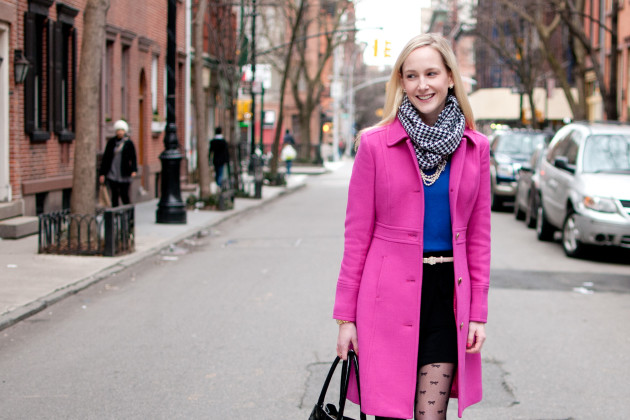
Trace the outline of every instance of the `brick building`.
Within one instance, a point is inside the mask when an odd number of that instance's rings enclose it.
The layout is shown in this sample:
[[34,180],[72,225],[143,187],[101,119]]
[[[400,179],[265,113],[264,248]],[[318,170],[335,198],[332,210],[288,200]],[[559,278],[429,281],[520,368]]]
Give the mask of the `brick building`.
[[[84,0],[0,0],[0,159],[0,203],[10,203],[21,208],[24,215],[33,215],[69,207],[73,179],[75,83],[80,66],[80,48],[82,36]],[[107,16],[106,35],[102,51],[103,57],[100,112],[97,148],[102,153],[107,138],[113,135],[113,122],[124,118],[129,124],[131,137],[137,150],[139,173],[132,186],[132,200],[136,201],[156,196],[161,166],[158,156],[163,149],[162,136],[166,118],[165,99],[165,67],[167,44],[167,0],[112,0]],[[186,3],[179,1],[177,5],[177,119],[179,143],[187,137],[185,109],[186,97]],[[21,54],[29,60],[30,68],[24,83],[15,83],[14,62]],[[96,176],[85,182],[96,182]]]
[[[599,61],[605,76],[606,83],[610,84],[610,59],[612,54],[610,29],[615,30],[617,34],[618,42],[615,53],[617,57],[617,108],[620,121],[630,121],[630,1],[618,1],[617,27],[612,29],[612,12],[613,2],[609,0],[605,1],[597,0],[586,0],[584,8],[585,19],[584,24],[584,29],[599,57]],[[590,120],[602,120],[606,118],[597,80],[592,71],[586,74],[587,110],[587,115]]]

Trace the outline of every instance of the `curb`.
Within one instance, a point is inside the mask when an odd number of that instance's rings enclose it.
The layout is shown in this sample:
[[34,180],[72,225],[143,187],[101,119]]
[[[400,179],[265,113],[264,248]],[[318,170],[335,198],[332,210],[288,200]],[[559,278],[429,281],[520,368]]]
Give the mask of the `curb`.
[[276,195],[266,200],[261,200],[256,204],[238,211],[225,215],[206,225],[195,227],[170,239],[167,244],[162,244],[141,252],[131,254],[120,261],[94,274],[58,289],[49,294],[6,313],[0,316],[0,331],[10,327],[40,312],[66,298],[76,294],[89,287],[98,283],[102,280],[122,271],[142,261],[159,253],[173,244],[196,235],[201,231],[212,227],[274,202],[280,198],[306,187],[306,181],[294,186],[285,188]]

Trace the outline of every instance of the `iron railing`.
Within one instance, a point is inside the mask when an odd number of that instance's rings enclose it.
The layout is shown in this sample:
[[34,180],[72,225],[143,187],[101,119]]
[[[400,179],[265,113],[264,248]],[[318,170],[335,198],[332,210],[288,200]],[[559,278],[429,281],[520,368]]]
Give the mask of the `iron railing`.
[[72,214],[67,210],[39,215],[38,253],[77,255],[92,255],[115,256],[134,251],[135,239],[135,209],[133,205],[127,205],[99,211],[93,215]]

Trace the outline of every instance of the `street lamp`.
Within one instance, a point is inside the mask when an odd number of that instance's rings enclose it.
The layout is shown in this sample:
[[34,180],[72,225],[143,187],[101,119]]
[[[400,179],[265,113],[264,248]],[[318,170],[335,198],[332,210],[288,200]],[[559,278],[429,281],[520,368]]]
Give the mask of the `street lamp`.
[[180,164],[183,156],[180,151],[175,120],[175,87],[176,43],[176,4],[178,0],[168,0],[167,47],[166,67],[167,71],[167,124],[163,140],[165,149],[160,156],[162,169],[161,174],[161,195],[156,214],[156,223],[181,224],[186,224],[186,210],[181,198],[180,183]]
[[14,50],[14,78],[16,84],[22,84],[25,82],[28,71],[30,67],[30,62],[23,55],[23,50]]

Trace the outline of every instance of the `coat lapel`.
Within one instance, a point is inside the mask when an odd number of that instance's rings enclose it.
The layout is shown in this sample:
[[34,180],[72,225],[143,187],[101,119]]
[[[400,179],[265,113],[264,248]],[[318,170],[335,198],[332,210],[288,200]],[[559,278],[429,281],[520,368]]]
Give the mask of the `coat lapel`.
[[449,182],[449,198],[451,217],[451,223],[455,223],[456,208],[457,200],[463,168],[468,140],[468,133],[465,132],[460,145],[453,154],[451,162],[451,166]]

